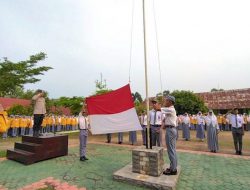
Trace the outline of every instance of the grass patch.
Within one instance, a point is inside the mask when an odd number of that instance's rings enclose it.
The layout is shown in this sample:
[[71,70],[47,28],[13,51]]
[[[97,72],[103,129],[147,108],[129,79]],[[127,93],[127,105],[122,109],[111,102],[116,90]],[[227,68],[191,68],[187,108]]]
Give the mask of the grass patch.
[[0,158],[6,157],[6,155],[7,151],[5,150],[0,150]]

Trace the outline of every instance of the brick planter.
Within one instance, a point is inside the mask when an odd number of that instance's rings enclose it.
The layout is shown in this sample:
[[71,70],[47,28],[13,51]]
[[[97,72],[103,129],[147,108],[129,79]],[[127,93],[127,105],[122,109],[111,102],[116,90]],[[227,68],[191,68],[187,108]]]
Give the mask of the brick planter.
[[132,172],[138,173],[151,176],[155,176],[156,177],[161,175],[162,174],[164,162],[163,157],[163,147],[154,147],[151,149],[147,149],[144,147],[139,147],[137,148],[132,150]]

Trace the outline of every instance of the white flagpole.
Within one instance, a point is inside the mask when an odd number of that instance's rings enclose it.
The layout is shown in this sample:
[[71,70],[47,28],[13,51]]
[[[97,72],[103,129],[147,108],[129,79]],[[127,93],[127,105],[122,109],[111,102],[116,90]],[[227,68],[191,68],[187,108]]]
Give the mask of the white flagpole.
[[147,46],[146,41],[146,31],[145,14],[145,0],[142,0],[143,12],[143,26],[144,42],[144,55],[145,71],[145,77],[146,93],[146,100],[147,116],[147,134],[146,138],[147,138],[146,142],[146,146],[148,149],[148,145],[150,141],[149,133],[150,133],[149,115],[149,105],[148,88],[148,84],[147,67],[147,49],[146,44]]

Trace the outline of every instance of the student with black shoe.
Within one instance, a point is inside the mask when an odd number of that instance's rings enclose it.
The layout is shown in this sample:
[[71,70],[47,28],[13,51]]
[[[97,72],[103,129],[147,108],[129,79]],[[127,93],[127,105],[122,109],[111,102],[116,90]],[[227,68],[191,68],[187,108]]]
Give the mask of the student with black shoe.
[[163,115],[163,121],[164,123],[163,128],[167,129],[166,130],[166,142],[168,155],[170,162],[170,168],[167,168],[163,173],[163,174],[168,175],[176,175],[177,173],[177,162],[176,143],[177,135],[176,122],[177,120],[176,111],[174,107],[175,102],[175,98],[172,96],[168,95],[165,100],[165,108],[164,106],[161,110]]
[[[238,110],[239,109],[235,108],[234,109],[230,111],[225,115],[228,117],[229,121],[229,123],[231,123],[232,134],[234,142],[235,150],[237,155],[242,155],[242,140],[244,133],[244,129],[243,124],[244,122],[243,117],[238,114]],[[232,114],[229,114],[230,113]]]
[[85,161],[89,159],[86,156],[86,149],[87,143],[88,131],[90,128],[90,124],[89,126],[86,113],[83,109],[82,113],[81,111],[78,118],[79,129],[80,131],[79,135],[80,145],[79,149],[80,147],[80,161]]

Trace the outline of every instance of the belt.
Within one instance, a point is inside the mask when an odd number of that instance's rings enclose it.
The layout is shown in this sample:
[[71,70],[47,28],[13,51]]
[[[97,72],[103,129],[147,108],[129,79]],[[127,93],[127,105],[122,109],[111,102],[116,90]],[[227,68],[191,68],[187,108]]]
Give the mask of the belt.
[[165,125],[166,128],[175,128],[175,126],[169,125]]
[[235,128],[237,127],[233,127],[231,128],[237,129],[241,129],[243,127],[239,127]]
[[161,127],[161,125],[152,125],[150,126],[157,127]]

